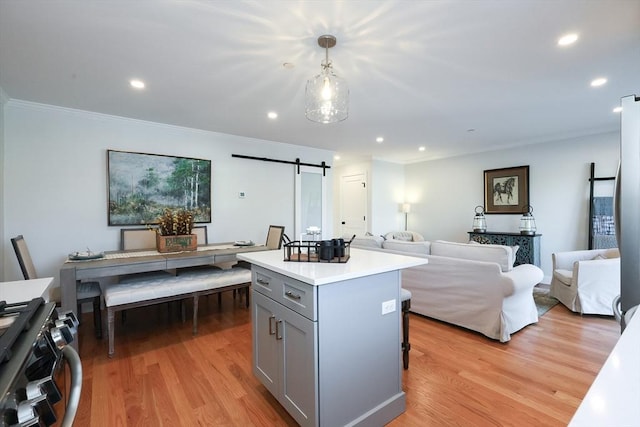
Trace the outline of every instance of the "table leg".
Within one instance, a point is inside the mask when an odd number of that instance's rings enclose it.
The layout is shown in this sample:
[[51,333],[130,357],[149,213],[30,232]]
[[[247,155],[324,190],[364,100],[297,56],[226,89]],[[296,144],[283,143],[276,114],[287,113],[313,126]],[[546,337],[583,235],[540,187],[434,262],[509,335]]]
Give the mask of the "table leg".
[[[62,311],[71,311],[78,315],[77,310],[77,298],[76,291],[77,283],[75,277],[75,268],[64,268],[60,270],[60,282],[61,304]],[[74,349],[79,350],[79,337],[77,333],[74,340],[71,344]],[[78,321],[82,321],[78,316]]]

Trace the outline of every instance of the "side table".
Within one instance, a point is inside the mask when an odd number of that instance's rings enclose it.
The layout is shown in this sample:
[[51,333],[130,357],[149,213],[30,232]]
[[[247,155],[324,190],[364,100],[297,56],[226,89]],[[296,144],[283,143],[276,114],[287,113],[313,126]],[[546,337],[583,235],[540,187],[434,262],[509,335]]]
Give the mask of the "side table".
[[541,234],[529,235],[525,235],[518,233],[494,232],[487,231],[483,233],[475,232],[468,232],[470,240],[482,243],[496,244],[510,246],[518,245],[519,247],[514,265],[527,264],[532,264],[540,267],[540,244]]

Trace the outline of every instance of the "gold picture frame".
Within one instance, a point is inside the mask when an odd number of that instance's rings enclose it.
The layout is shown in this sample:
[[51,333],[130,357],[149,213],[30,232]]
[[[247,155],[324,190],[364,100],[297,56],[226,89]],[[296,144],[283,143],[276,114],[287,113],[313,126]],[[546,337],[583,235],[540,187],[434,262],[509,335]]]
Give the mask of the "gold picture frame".
[[529,205],[529,165],[506,168],[487,170],[484,171],[484,192],[485,214],[521,214],[526,211]]

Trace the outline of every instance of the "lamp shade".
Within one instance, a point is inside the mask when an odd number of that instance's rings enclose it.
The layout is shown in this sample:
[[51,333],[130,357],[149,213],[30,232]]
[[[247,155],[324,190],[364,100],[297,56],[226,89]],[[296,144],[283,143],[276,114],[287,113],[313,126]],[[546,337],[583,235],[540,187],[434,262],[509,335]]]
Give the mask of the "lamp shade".
[[403,203],[401,209],[402,209],[402,213],[410,213],[411,207],[412,206],[408,203]]
[[524,235],[534,235],[537,229],[535,219],[532,214],[533,208],[528,205],[523,208],[523,214],[520,220],[520,233]]
[[486,222],[486,218],[484,214],[484,208],[481,206],[476,206],[475,211],[473,222],[473,231],[478,233],[482,233],[486,232],[487,226]]

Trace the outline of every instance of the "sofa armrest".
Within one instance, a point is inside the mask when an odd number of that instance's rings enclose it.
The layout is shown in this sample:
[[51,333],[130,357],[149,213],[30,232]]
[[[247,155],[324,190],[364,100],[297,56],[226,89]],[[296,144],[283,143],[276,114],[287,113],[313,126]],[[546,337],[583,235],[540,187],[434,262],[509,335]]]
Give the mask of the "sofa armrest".
[[586,283],[593,283],[597,282],[610,283],[614,286],[619,286],[620,282],[620,258],[611,258],[613,259],[590,260],[575,261],[573,268],[573,278],[578,287]]
[[591,250],[584,250],[561,252],[553,253],[552,256],[553,270],[559,269],[572,270],[575,262],[580,261],[593,260],[598,255],[604,255],[611,250],[609,249],[595,249]]
[[514,294],[522,291],[531,292],[533,287],[542,281],[544,274],[540,268],[531,264],[522,264],[515,267],[510,271],[503,274],[512,280],[514,287]]

